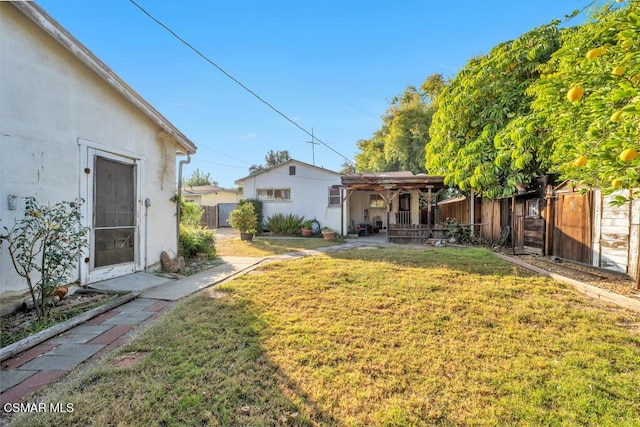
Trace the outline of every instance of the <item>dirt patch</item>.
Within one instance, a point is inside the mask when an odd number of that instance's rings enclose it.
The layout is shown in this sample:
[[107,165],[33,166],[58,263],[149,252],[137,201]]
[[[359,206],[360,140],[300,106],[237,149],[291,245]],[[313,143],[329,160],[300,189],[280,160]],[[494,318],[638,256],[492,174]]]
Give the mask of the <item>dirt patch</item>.
[[25,304],[15,312],[5,315],[0,318],[0,346],[5,346],[72,318],[97,307],[105,304],[122,295],[115,293],[107,293],[84,289],[81,289],[71,295],[66,295],[59,301],[57,305],[51,308],[51,315],[49,319],[37,320],[34,310]]
[[545,257],[533,255],[517,255],[516,258],[539,268],[604,289],[629,297],[636,297],[640,294],[640,290],[635,289],[635,282],[627,276],[599,268],[560,259],[553,259]]
[[115,361],[114,366],[123,368],[125,367],[129,367],[133,366],[148,356],[151,352],[146,351],[144,352],[135,352],[126,354],[119,356],[117,360]]
[[208,292],[209,297],[212,298],[217,299],[224,298],[227,294],[223,292],[218,291],[214,289],[210,289]]

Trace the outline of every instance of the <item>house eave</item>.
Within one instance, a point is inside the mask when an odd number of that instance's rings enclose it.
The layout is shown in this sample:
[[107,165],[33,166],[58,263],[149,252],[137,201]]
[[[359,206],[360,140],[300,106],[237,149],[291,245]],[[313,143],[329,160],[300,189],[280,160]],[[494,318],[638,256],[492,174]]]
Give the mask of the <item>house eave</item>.
[[250,178],[252,178],[271,171],[276,168],[282,167],[290,163],[295,163],[327,172],[334,174],[339,177],[340,173],[318,166],[313,165],[294,159],[290,159],[279,164],[256,172],[247,176],[238,179],[234,181],[234,184],[239,185],[243,185],[244,181]]
[[341,176],[341,182],[347,189],[367,191],[402,190],[408,191],[413,190],[419,190],[431,188],[437,191],[445,187],[443,176],[414,175],[410,176],[385,176],[385,174],[350,174]]

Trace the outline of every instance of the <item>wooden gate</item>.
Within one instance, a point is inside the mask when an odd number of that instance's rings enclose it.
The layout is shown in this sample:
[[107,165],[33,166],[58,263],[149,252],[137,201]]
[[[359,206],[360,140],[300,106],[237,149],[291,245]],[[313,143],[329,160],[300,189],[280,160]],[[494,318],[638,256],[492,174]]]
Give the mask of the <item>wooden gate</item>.
[[230,216],[230,212],[237,207],[237,203],[219,203],[217,206],[217,212],[218,216],[217,223],[217,227],[230,227],[228,220]]
[[559,257],[587,264],[591,264],[592,260],[591,236],[592,228],[591,224],[592,212],[592,200],[593,196],[591,192],[583,194],[577,193],[558,193],[556,203],[556,211],[553,238],[553,254]]

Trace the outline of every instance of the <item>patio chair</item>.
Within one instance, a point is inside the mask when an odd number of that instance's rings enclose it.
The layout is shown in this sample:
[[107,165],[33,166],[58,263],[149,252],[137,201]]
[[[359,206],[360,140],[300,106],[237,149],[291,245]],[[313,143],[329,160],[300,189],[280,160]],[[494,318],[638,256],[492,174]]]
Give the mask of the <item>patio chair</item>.
[[359,236],[368,236],[369,232],[367,226],[364,224],[360,224],[356,227],[353,220],[351,220],[351,228],[354,232],[356,234]]

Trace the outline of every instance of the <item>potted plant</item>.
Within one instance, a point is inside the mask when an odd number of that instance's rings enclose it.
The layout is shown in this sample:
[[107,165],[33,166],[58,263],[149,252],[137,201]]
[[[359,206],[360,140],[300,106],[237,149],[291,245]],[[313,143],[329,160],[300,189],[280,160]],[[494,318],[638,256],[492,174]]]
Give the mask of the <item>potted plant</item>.
[[248,203],[237,206],[238,207],[230,212],[230,217],[228,221],[232,228],[240,231],[241,240],[246,241],[250,241],[253,239],[253,235],[257,232],[258,223],[254,207],[252,203]]
[[308,237],[312,235],[312,222],[311,220],[307,220],[303,222],[301,230],[301,233],[303,237]]
[[337,234],[336,232],[328,227],[323,227],[322,232],[322,233],[324,240],[330,241],[334,240]]

